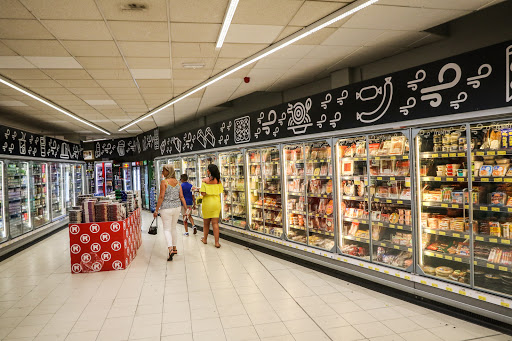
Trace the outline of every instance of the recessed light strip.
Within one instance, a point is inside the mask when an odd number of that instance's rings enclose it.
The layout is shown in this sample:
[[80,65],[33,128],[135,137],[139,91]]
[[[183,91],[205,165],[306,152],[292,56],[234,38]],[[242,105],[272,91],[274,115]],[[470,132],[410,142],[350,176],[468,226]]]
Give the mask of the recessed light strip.
[[379,0],[358,0],[348,5],[299,31],[292,35],[270,46],[256,54],[238,63],[216,75],[202,83],[152,110],[133,121],[119,128],[119,132],[159,112],[216,82],[253,63],[318,31],[377,2]]
[[226,13],[220,33],[217,42],[216,47],[217,49],[221,48],[223,44],[233,17],[237,6],[239,1],[240,0],[231,0],[228,9]]
[[95,129],[107,135],[111,135],[111,133],[96,125],[88,121],[83,119],[72,113],[35,94],[15,83],[7,79],[0,75],[0,83],[4,84],[46,105],[74,119]]

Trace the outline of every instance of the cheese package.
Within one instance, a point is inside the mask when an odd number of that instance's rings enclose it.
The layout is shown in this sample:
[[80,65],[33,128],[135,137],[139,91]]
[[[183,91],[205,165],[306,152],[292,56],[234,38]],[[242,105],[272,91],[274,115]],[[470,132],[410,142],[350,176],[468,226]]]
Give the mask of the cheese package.
[[493,167],[489,165],[485,165],[480,168],[479,175],[481,177],[488,177],[492,175],[492,169]]
[[508,166],[506,165],[497,165],[493,167],[492,176],[498,177],[499,176],[505,176]]

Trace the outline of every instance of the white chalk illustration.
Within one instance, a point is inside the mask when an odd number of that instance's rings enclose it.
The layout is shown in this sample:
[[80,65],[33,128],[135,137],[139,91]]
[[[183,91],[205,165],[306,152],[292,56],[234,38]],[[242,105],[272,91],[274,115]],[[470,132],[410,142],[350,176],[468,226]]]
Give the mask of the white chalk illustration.
[[70,155],[70,149],[68,143],[64,142],[61,144],[61,148],[60,157],[62,159],[69,159]]
[[[492,66],[488,64],[484,64],[479,67],[477,76],[475,76],[467,78],[467,85],[469,85],[476,89],[480,86],[480,80],[487,77],[491,75],[492,71]],[[485,74],[484,72],[485,69]]]
[[21,136],[18,140],[19,144],[19,153],[22,155],[26,155],[26,134],[25,132],[21,132]]
[[460,108],[460,103],[464,102],[467,100],[468,96],[466,92],[460,92],[458,95],[457,100],[454,100],[450,102],[450,106],[457,110]]
[[10,130],[11,129],[6,129],[6,133],[5,131],[4,135],[7,140],[9,138],[11,133]]
[[295,135],[301,134],[305,133],[308,127],[312,125],[310,117],[308,113],[311,108],[312,104],[311,98],[308,98],[304,104],[301,102],[297,102],[293,105],[288,102],[288,107],[287,112],[290,116],[287,129],[293,131]]
[[279,119],[278,120],[279,125],[283,126],[284,122],[285,122],[287,117],[287,113],[286,112],[282,112],[281,114],[281,118]]
[[337,98],[337,102],[341,107],[344,103],[344,99],[345,100],[348,98],[349,94],[348,89],[347,91],[346,89],[342,91],[341,96]]
[[117,152],[120,157],[123,157],[125,154],[125,142],[124,140],[120,140],[117,145]]
[[279,132],[279,127],[277,127],[274,129],[273,136],[276,137],[277,137],[277,135]]
[[[430,100],[429,105],[433,107],[438,107],[442,102],[442,97],[439,91],[440,91],[452,88],[458,84],[460,80],[462,75],[462,71],[459,65],[455,63],[449,63],[444,65],[439,72],[438,79],[440,84],[422,89],[419,91],[423,94],[420,99],[424,101]],[[445,73],[449,70],[453,70],[455,73],[454,79],[450,82],[444,83],[445,79]]]
[[374,99],[378,97],[376,96],[382,95],[382,91],[383,91],[382,87],[378,87],[374,85],[373,85],[362,88],[360,91],[356,92],[356,100],[367,101],[373,100]]
[[[356,112],[356,119],[364,123],[371,123],[376,121],[383,117],[386,113],[389,108],[393,98],[393,90],[392,77],[387,77],[383,86],[380,87],[374,92],[382,94],[382,100],[379,106],[375,110],[368,112]],[[359,93],[359,98],[364,101],[369,99],[364,99],[361,97],[361,93]],[[365,89],[370,89],[370,87],[366,87]],[[376,97],[370,96],[374,99]]]
[[337,124],[337,121],[338,123],[341,119],[341,115],[342,116],[340,112],[336,112],[334,118],[335,119],[330,120],[330,125],[334,128],[336,128]]
[[511,59],[512,53],[512,45],[511,45],[506,48],[506,102],[510,102],[512,99],[512,57]]
[[409,109],[414,108],[416,104],[416,100],[414,97],[410,97],[407,101],[406,105],[400,107],[400,112],[404,115],[408,115],[409,113]]
[[227,127],[226,127],[228,132],[229,132],[232,126],[232,121],[229,121],[229,123]]
[[414,91],[415,91],[418,89],[418,85],[417,84],[425,80],[426,76],[426,72],[424,70],[420,70],[416,72],[415,79],[407,82],[408,86],[406,86]]
[[173,137],[173,142],[175,149],[179,152],[177,153],[181,153],[182,143],[180,139],[176,137]]
[[44,136],[42,136],[39,138],[40,142],[40,153],[41,157],[46,157],[46,141]]
[[327,118],[326,114],[322,114],[320,120],[316,122],[317,126],[320,128],[324,127],[323,126],[323,122],[324,124],[327,120]]
[[329,92],[327,95],[326,93],[325,100],[321,102],[321,106],[323,109],[327,109],[328,104],[330,103],[332,99],[332,96]]
[[234,120],[234,140],[235,144],[250,142],[251,138],[250,125],[250,117],[248,116],[243,116],[245,117],[238,118]]

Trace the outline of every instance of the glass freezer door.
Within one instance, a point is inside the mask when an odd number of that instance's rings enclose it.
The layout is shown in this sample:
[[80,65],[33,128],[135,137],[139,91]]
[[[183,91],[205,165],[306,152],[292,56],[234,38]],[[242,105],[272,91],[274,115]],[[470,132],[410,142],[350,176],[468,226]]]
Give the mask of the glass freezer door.
[[233,152],[231,153],[219,154],[221,178],[224,188],[224,194],[222,198],[222,222],[237,227],[242,228],[246,228],[246,208],[245,191],[243,153],[239,152]]
[[73,201],[73,206],[77,206],[78,204],[78,196],[82,194],[84,194],[83,179],[84,169],[82,164],[75,164],[77,165],[73,165],[73,176],[74,174],[73,183],[74,192]]
[[51,195],[52,219],[54,220],[60,217],[65,214],[64,200],[63,195],[64,191],[63,176],[63,169],[61,164],[57,163],[50,163],[51,185]]
[[[200,179],[197,178],[197,169],[196,158],[194,157],[185,157],[187,158],[183,158],[183,166],[182,171],[187,174],[188,178],[188,182],[192,184],[193,185],[193,189],[198,187],[198,182],[199,184]],[[199,216],[199,210],[197,205],[196,209],[192,209],[192,215],[197,216]]]
[[419,266],[422,272],[426,275],[461,284],[470,284],[470,236],[468,231],[470,219],[469,187],[467,165],[467,147],[464,147],[468,128],[464,125],[420,130],[415,138],[416,158],[416,171],[418,212],[417,217],[417,230],[419,254]]
[[123,189],[126,191],[132,190],[132,176],[131,167],[130,163],[124,163],[122,164],[123,182]]
[[7,201],[8,199],[9,233],[10,237],[14,238],[32,230],[31,212],[29,198],[29,166],[28,162],[9,161],[7,164],[7,188],[8,192]]
[[287,145],[284,147],[285,169],[285,184],[286,188],[285,195],[285,201],[287,205],[286,234],[288,239],[299,243],[308,244],[308,238],[307,216],[306,207],[306,192],[305,165],[304,148],[303,144],[297,144],[293,145]]
[[103,168],[104,164],[102,163],[96,163],[95,166],[95,185],[96,183],[95,190],[95,194],[100,194],[98,195],[104,196],[105,194],[105,190],[104,173]]
[[113,191],[113,168],[113,164],[109,162],[105,162],[107,163],[104,163],[105,185],[105,195],[107,195]]
[[370,222],[369,211],[367,161],[366,136],[359,136],[352,138],[346,138],[338,140],[336,147],[337,173],[338,183],[339,187],[337,192],[338,200],[338,214],[340,225],[338,232],[338,244],[341,252],[344,254],[368,260],[370,259],[370,249],[369,230]]
[[6,221],[8,220],[6,216],[6,210],[5,212],[6,207],[4,202],[5,198],[4,185],[4,162],[0,160],[0,216],[0,242],[6,241],[8,237],[7,232],[6,225]]
[[37,228],[49,222],[50,220],[49,202],[48,191],[48,163],[32,162],[32,178],[31,189],[32,211],[33,227]]
[[199,182],[199,186],[202,179],[207,177],[207,169],[208,165],[213,164],[217,164],[217,156],[214,154],[204,154],[206,155],[201,155],[198,157],[199,161],[199,176],[200,174]]
[[64,172],[64,198],[65,210],[67,211],[72,208],[72,203],[74,195],[73,183],[73,166],[69,164],[64,164],[62,165]]

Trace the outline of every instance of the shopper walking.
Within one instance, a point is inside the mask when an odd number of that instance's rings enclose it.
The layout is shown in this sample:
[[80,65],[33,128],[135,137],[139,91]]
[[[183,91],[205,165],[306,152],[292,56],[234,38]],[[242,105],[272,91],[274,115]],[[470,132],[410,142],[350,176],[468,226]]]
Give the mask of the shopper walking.
[[193,229],[193,234],[197,234],[197,228],[195,227],[195,223],[191,215],[192,209],[195,209],[194,196],[192,192],[193,185],[188,182],[188,174],[182,174],[180,179],[181,183],[182,192],[186,202],[188,209],[184,206],[181,207],[181,211],[183,223],[185,230],[184,236],[189,236],[188,227],[188,222],[190,222]]
[[187,208],[187,204],[183,195],[182,188],[175,176],[175,171],[172,165],[167,164],[163,166],[162,174],[164,178],[161,182],[160,187],[160,192],[157,205],[154,214],[153,212],[154,217],[157,217],[159,212],[162,219],[164,234],[167,241],[169,256],[167,261],[172,261],[173,256],[177,254],[176,244],[177,242],[177,234],[176,227],[180,212],[181,203],[186,210]]
[[220,196],[224,190],[223,186],[220,180],[220,173],[218,167],[213,164],[209,164],[207,171],[207,177],[203,179],[200,191],[203,196],[202,212],[204,221],[204,225],[203,229],[204,235],[201,240],[206,245],[211,221],[212,224],[215,241],[215,247],[220,248],[219,239],[219,221],[221,206]]

